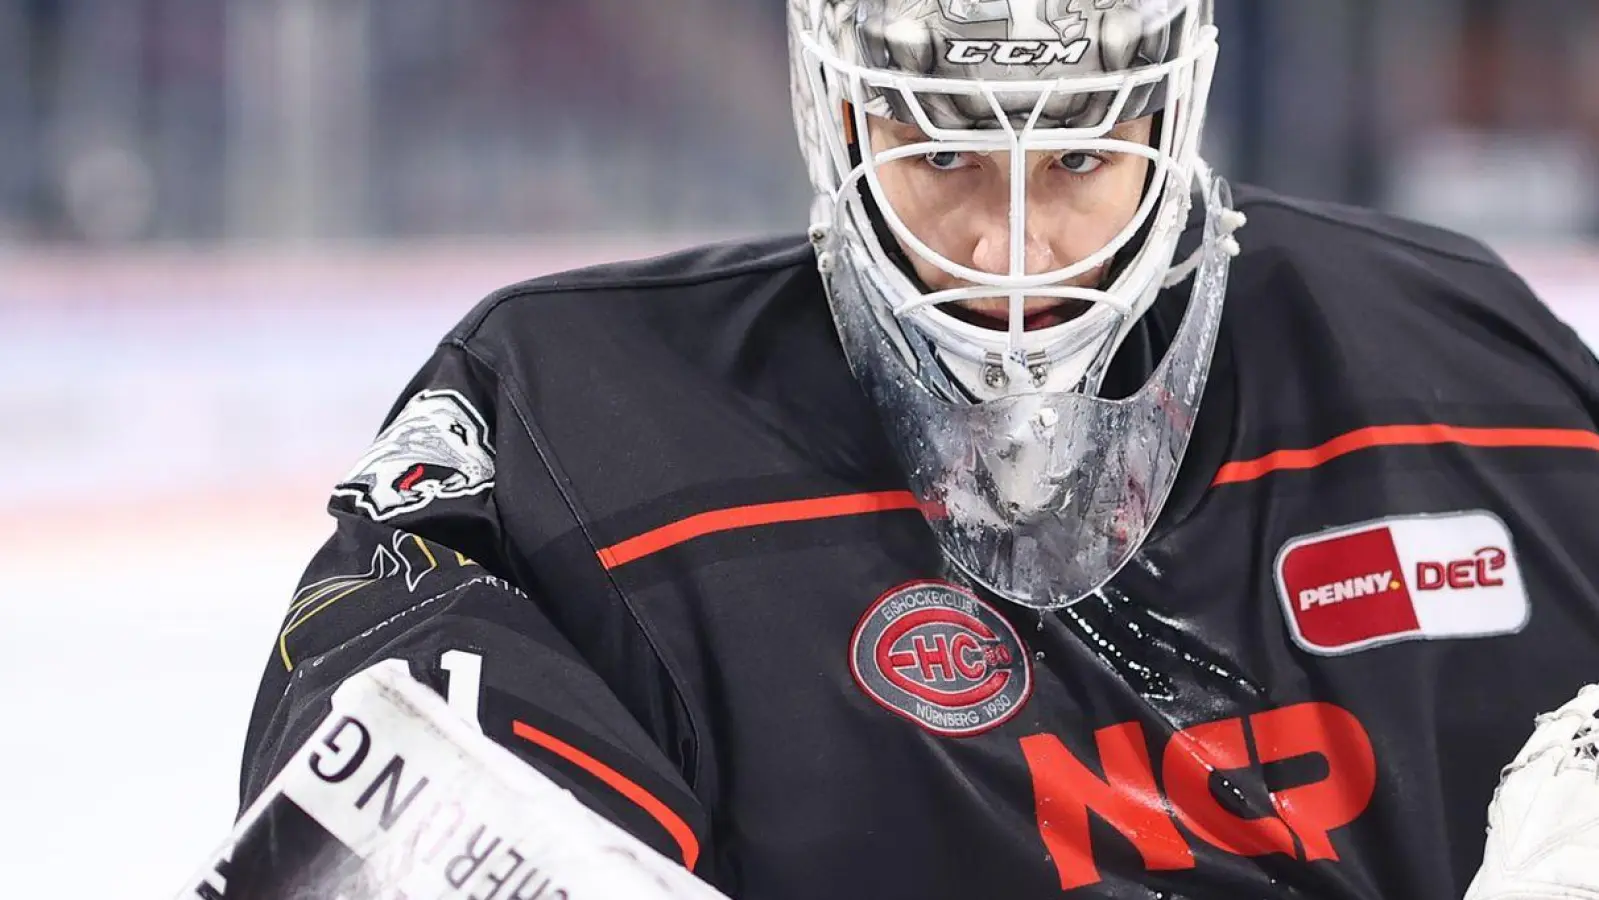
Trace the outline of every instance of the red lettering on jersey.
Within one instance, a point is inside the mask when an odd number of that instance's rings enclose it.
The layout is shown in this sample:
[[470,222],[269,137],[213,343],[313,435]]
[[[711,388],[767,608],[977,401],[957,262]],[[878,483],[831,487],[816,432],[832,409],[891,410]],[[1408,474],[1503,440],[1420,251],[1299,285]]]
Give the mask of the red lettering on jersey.
[[950,643],[950,650],[953,664],[963,677],[971,681],[980,681],[987,672],[987,668],[983,649],[976,639],[970,634],[960,632]]
[[1475,582],[1477,586],[1486,587],[1504,586],[1504,579],[1491,574],[1505,568],[1508,560],[1508,554],[1502,548],[1494,547],[1484,547],[1475,552]]
[[1504,549],[1497,547],[1485,547],[1477,550],[1472,557],[1449,561],[1421,561],[1417,563],[1416,575],[1419,589],[1423,591],[1439,590],[1446,587],[1453,590],[1467,590],[1479,587],[1495,587],[1504,585],[1504,579],[1494,574],[1507,566],[1508,555]]
[[1034,785],[1036,815],[1043,839],[1057,869],[1063,891],[1099,882],[1100,878],[1089,841],[1089,813],[1090,809],[1132,842],[1150,871],[1193,868],[1194,855],[1172,822],[1156,783],[1142,731],[1137,723],[1126,723],[1098,730],[1095,734],[1104,779],[1097,777],[1053,735],[1034,735],[1020,739]]
[[[1033,781],[1038,828],[1066,891],[1101,881],[1089,834],[1090,811],[1131,841],[1149,871],[1194,868],[1195,855],[1174,824],[1174,818],[1196,837],[1225,852],[1250,857],[1279,853],[1305,860],[1338,860],[1330,833],[1356,820],[1369,805],[1376,783],[1375,755],[1367,732],[1356,716],[1332,704],[1309,702],[1255,714],[1245,720],[1235,717],[1192,726],[1173,735],[1162,751],[1161,772],[1167,795],[1161,796],[1141,727],[1135,721],[1099,729],[1094,735],[1104,777],[1097,776],[1054,735],[1031,735],[1019,741]],[[1221,805],[1211,786],[1213,772],[1235,782],[1261,782],[1261,765],[1313,754],[1321,756],[1329,770],[1322,780],[1269,792],[1276,815],[1243,818]],[[1251,758],[1248,734],[1253,733],[1257,758]]]
[[1249,754],[1242,721],[1233,718],[1190,728],[1176,734],[1168,743],[1164,753],[1163,772],[1166,789],[1177,817],[1188,830],[1219,849],[1241,856],[1254,857],[1278,853],[1294,856],[1294,837],[1287,824],[1277,817],[1243,818],[1222,807],[1211,788],[1212,772],[1239,782],[1250,779],[1253,767]]
[[1253,715],[1249,718],[1262,764],[1309,754],[1321,754],[1328,766],[1328,776],[1322,781],[1277,791],[1273,795],[1274,807],[1304,844],[1305,860],[1338,860],[1328,832],[1353,822],[1368,806],[1376,784],[1375,756],[1367,732],[1357,718],[1346,710],[1327,703],[1305,703]]
[[954,671],[951,665],[949,644],[946,635],[935,635],[934,642],[930,645],[922,635],[915,635],[912,640],[914,655],[918,663],[922,677],[926,682],[954,680]]
[[1427,561],[1422,561],[1417,563],[1416,576],[1416,583],[1418,590],[1425,591],[1437,590],[1444,587],[1447,583],[1446,566],[1442,563]]

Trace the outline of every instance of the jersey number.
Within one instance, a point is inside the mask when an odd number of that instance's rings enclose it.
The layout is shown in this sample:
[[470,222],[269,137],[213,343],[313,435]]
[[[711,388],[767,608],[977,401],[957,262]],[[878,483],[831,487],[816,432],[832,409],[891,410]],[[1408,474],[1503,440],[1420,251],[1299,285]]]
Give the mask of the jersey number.
[[482,654],[455,649],[442,653],[439,662],[440,667],[446,674],[446,687],[445,698],[449,706],[460,715],[481,728],[479,717],[482,675]]

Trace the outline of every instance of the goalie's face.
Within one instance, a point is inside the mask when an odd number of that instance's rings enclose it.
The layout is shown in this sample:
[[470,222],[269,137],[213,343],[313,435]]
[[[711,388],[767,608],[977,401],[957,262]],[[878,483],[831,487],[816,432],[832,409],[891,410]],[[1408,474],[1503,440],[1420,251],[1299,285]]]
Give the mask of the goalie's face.
[[[1011,216],[1014,168],[1007,152],[936,151],[886,162],[878,171],[882,197],[916,238],[945,259],[986,274],[1012,274]],[[1124,231],[1137,214],[1151,164],[1147,158],[1129,153],[1086,151],[1028,152],[1024,172],[1026,197],[1025,274],[1036,274],[1065,269],[1097,252]],[[1025,329],[1030,331],[1058,325],[1086,311],[1088,302],[1029,296],[1025,305]],[[929,141],[919,128],[889,118],[869,116],[868,138],[873,154]],[[1010,303],[1002,296],[961,301],[944,306],[944,310],[976,326],[1006,330]],[[970,286],[971,282],[955,276],[899,240],[900,248],[923,284],[932,291]],[[1148,145],[1153,121],[1147,117],[1119,124],[1107,137]],[[1103,281],[1109,262],[1099,264],[1064,283],[1074,286],[1094,286]]]

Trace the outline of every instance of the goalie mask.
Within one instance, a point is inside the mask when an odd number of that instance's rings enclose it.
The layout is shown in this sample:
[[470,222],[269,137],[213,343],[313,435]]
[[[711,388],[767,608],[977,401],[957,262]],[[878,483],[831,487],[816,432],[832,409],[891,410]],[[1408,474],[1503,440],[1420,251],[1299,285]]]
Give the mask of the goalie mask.
[[[1063,607],[1098,590],[1129,561],[1149,535],[1187,446],[1218,330],[1233,232],[1243,221],[1197,155],[1216,46],[1210,0],[789,0],[795,123],[816,195],[810,231],[834,316],[852,370],[881,413],[900,461],[948,558],[976,581],[1013,602],[1042,609]],[[1126,189],[1126,215],[1072,259],[1035,249],[1058,238],[1046,208],[1063,204],[1056,172],[1037,175],[1036,160],[1070,159],[1090,174],[1108,157],[1137,161],[1143,181]],[[1096,396],[1117,347],[1162,291],[1194,273],[1193,297],[1169,349],[1143,388],[1124,400]],[[940,228],[967,228],[974,214],[961,197],[974,189],[968,170],[1001,179],[1008,197],[987,262],[952,259]],[[1207,205],[1203,242],[1190,258],[1174,267],[1175,249],[1196,195]],[[961,177],[941,181],[903,180],[894,167],[924,166]],[[1150,140],[1126,137],[1142,119]],[[930,195],[947,195],[947,205],[922,208]]]

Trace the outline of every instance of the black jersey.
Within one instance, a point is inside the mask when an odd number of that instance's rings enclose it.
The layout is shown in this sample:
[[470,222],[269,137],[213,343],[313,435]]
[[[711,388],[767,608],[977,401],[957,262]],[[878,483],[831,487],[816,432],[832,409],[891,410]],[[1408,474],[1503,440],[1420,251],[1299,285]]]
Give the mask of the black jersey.
[[[253,797],[324,712],[329,691],[352,672],[389,657],[476,710],[485,732],[620,824],[736,898],[1363,898],[1458,899],[1480,861],[1491,790],[1539,711],[1557,706],[1599,671],[1599,536],[1589,523],[1599,503],[1599,369],[1588,351],[1491,252],[1455,235],[1375,214],[1240,191],[1243,228],[1215,361],[1184,470],[1149,544],[1102,592],[1062,611],[1040,615],[982,592],[949,571],[840,350],[808,244],[800,238],[726,246],[543,278],[497,292],[466,317],[401,395],[377,441],[333,492],[336,533],[313,560],[273,647],[247,739],[242,792]],[[1110,390],[1133,390],[1175,327],[1186,298],[1173,291],[1159,302],[1118,356]]]

